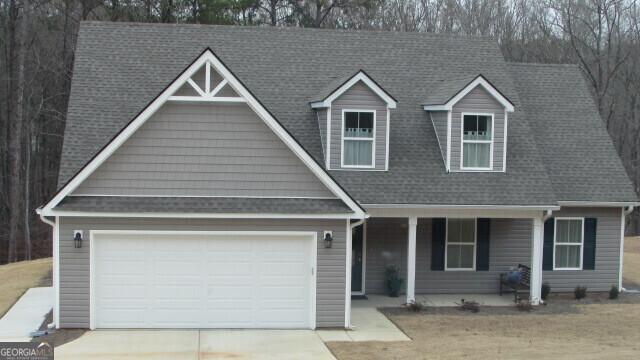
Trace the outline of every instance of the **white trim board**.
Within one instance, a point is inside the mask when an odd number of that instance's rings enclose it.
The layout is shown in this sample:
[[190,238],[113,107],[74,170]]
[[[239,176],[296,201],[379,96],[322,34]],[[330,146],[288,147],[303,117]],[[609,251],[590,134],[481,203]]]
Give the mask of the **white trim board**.
[[488,81],[481,75],[479,75],[444,104],[435,104],[423,105],[423,109],[427,111],[439,111],[446,110],[451,111],[454,105],[467,95],[470,92],[478,86],[482,86],[487,91],[509,112],[514,112],[514,105],[504,96]]
[[100,212],[78,211],[52,210],[43,210],[40,212],[45,216],[70,217],[109,217],[120,218],[124,217],[143,218],[211,218],[234,219],[329,219],[351,219],[358,218],[351,214],[333,214],[329,213],[323,214],[305,214],[295,213],[291,214],[269,213],[198,213],[176,212]]
[[237,94],[246,100],[247,104],[265,123],[305,164],[319,179],[326,187],[354,211],[354,218],[364,218],[364,211],[302,147],[272,115],[216,56],[211,49],[207,49],[188,67],[140,113],[123,129],[58,192],[44,207],[44,211],[50,211],[62,201],[65,197],[71,193],[85,180],[148,120],[156,111],[160,109],[181,86],[203,66],[211,65],[228,83]]
[[310,252],[311,260],[310,262],[312,270],[310,280],[310,315],[309,322],[311,331],[316,328],[317,316],[317,267],[318,233],[314,231],[175,231],[153,230],[89,230],[89,301],[90,305],[89,314],[89,327],[92,331],[96,328],[95,301],[95,248],[94,244],[96,235],[151,235],[183,235],[187,236],[191,235],[232,236],[292,236],[307,237],[312,242]]
[[357,83],[361,81],[386,103],[388,108],[396,108],[397,104],[396,100],[391,97],[364,72],[365,71],[360,70],[356,74],[335,90],[328,96],[324,100],[320,101],[311,102],[311,108],[326,108],[330,107],[332,102]]

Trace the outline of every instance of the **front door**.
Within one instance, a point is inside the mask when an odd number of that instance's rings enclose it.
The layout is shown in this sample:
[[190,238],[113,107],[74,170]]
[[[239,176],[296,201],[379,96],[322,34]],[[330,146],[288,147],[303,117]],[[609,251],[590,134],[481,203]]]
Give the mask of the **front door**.
[[351,289],[352,293],[363,294],[363,246],[364,248],[363,230],[364,226],[361,225],[353,229],[352,238],[352,273]]

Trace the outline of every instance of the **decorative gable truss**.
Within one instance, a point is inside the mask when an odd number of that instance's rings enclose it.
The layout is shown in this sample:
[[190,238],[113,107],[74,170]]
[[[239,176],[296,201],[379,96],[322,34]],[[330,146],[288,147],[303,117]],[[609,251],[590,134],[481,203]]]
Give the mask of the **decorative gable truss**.
[[[246,103],[249,107],[310,170],[335,196],[343,201],[353,212],[352,218],[365,218],[365,211],[311,156],[286,130],[279,122],[211,50],[207,49],[197,58],[170,84],[137,115],[54,195],[52,199],[37,212],[44,216],[64,216],[61,212],[55,208],[62,200],[76,189],[150,118],[167,102],[177,101],[192,102]],[[212,217],[224,217],[228,214],[203,214]],[[137,216],[137,213],[132,213],[127,216]]]
[[238,95],[230,85],[228,80],[218,73],[213,67],[212,62],[207,60],[192,76],[186,79],[186,83],[167,99],[171,101],[196,102],[230,102],[235,103],[242,102],[246,102],[245,98]]

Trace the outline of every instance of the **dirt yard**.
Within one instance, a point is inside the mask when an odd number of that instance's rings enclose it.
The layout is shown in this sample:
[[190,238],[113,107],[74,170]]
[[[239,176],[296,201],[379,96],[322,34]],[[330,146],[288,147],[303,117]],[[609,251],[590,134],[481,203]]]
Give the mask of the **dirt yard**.
[[488,315],[463,313],[455,314],[421,314],[398,314],[389,316],[413,341],[391,343],[373,342],[351,343],[327,343],[337,359],[530,359],[551,358],[574,359],[625,359],[635,358],[640,352],[640,304],[618,304],[614,305],[585,305],[577,306],[582,313],[562,315],[543,315],[532,313],[513,315]]
[[624,267],[623,282],[627,287],[631,287],[636,289],[640,289],[640,237],[626,237],[625,242]]
[[[640,295],[625,294],[617,301],[602,300],[607,296],[594,299],[593,295],[583,303],[567,298],[550,297],[550,306],[526,313],[511,309],[490,311],[481,309],[478,314],[464,313],[454,309],[428,309],[418,315],[402,310],[383,312],[414,341],[389,343],[377,342],[348,343],[334,342],[326,344],[338,359],[528,359],[552,358],[573,359],[624,359],[637,358],[640,353]],[[627,284],[640,284],[640,237],[625,239],[624,277]]]
[[24,261],[0,266],[0,317],[3,316],[26,290],[32,287],[43,286],[51,286],[52,258],[45,258],[31,261]]

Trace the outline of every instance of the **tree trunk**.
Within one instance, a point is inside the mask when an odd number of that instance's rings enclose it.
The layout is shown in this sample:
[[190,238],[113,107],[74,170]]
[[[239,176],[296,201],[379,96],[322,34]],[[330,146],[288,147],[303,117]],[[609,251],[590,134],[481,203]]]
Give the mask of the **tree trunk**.
[[9,233],[8,262],[14,262],[18,260],[17,251],[19,224],[21,215],[20,206],[23,199],[22,193],[23,189],[22,174],[23,158],[22,160],[23,122],[24,76],[25,46],[26,28],[27,22],[24,11],[29,5],[27,0],[23,0],[22,6],[23,10],[20,20],[20,4],[15,0],[11,0],[10,4],[8,24],[8,55],[8,67],[9,71],[8,94],[9,98],[8,111],[9,130],[8,135],[8,152],[9,172],[8,176],[9,222]]

